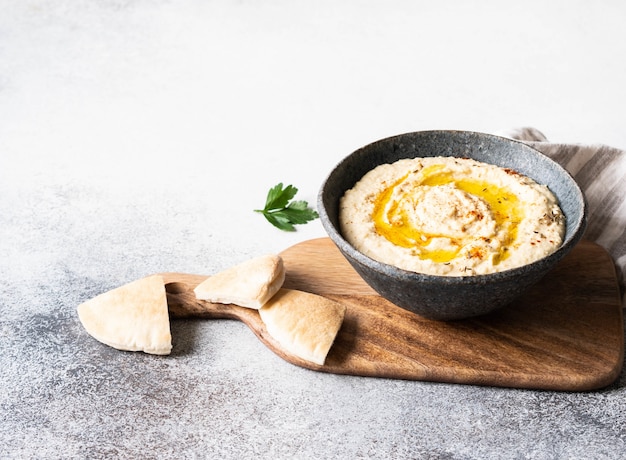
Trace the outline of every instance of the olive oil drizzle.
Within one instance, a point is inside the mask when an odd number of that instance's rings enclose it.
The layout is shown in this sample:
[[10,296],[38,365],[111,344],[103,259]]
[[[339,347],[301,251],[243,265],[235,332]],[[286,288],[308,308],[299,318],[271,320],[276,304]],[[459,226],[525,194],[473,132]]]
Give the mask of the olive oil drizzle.
[[[450,184],[465,192],[481,199],[488,205],[496,224],[496,232],[503,236],[502,243],[491,257],[494,265],[506,259],[510,253],[509,248],[517,238],[517,229],[524,215],[519,198],[511,191],[488,182],[469,178],[457,178],[442,165],[432,165],[415,174],[409,173],[384,189],[375,199],[372,217],[375,225],[376,232],[395,245],[413,249],[413,253],[421,259],[429,259],[434,262],[446,264],[460,256],[463,256],[463,249],[476,238],[470,234],[462,238],[439,234],[428,234],[413,226],[405,208],[400,206],[400,202],[410,197],[412,187],[406,187],[407,190],[398,189],[409,179],[414,186],[428,186],[435,187]],[[448,238],[451,249],[429,249],[428,247],[434,238]],[[481,252],[475,250],[465,252],[465,257],[486,257]]]

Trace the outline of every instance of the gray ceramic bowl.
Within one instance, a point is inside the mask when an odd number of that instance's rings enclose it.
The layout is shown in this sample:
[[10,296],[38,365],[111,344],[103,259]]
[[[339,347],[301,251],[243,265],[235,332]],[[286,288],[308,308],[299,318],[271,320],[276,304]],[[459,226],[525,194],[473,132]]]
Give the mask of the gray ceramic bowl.
[[[404,134],[377,141],[350,154],[335,167],[322,185],[318,198],[318,210],[325,230],[349,262],[368,284],[382,296],[398,306],[430,319],[441,320],[454,320],[482,315],[510,303],[542,277],[577,244],[583,235],[586,225],[586,202],[580,189],[571,176],[559,165],[538,151],[520,142],[488,134],[460,131],[424,131]],[[555,253],[528,265],[493,274],[469,276],[435,276],[407,271],[372,259],[357,250],[342,237],[338,218],[339,200],[363,175],[380,164],[391,163],[401,158],[444,156],[465,157],[511,169],[532,178],[539,183],[547,185],[556,196],[566,217],[566,233],[563,244]]]

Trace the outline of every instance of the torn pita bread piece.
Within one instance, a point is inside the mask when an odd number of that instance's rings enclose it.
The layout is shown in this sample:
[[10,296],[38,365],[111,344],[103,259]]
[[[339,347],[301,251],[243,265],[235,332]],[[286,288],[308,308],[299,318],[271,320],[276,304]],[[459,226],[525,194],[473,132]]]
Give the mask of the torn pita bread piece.
[[210,301],[214,303],[231,304],[259,310],[282,286],[285,279],[285,271],[282,258],[277,255],[265,255],[251,259],[220,272],[208,278],[197,286],[194,290],[197,299]]
[[149,354],[166,355],[171,352],[172,346],[166,293],[163,278],[157,274],[127,284],[102,294],[79,305],[77,309],[79,318],[87,332],[97,340],[116,349],[130,351],[142,351]]
[[260,316],[266,327],[269,334],[288,352],[305,360],[321,365],[325,363],[326,357],[342,325],[346,309],[344,305],[324,297],[314,294],[296,290],[282,289],[259,310]]

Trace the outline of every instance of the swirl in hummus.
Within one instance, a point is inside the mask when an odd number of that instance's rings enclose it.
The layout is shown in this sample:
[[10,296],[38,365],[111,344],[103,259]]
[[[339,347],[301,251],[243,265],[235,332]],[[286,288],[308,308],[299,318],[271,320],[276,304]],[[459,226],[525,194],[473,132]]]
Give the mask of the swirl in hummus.
[[341,198],[339,216],[342,235],[356,248],[371,258],[406,270],[433,275],[464,276],[492,273],[525,265],[552,253],[561,245],[565,229],[565,220],[556,198],[548,188],[517,172],[470,159],[449,157],[428,157],[400,160],[394,163],[381,165],[369,172]]

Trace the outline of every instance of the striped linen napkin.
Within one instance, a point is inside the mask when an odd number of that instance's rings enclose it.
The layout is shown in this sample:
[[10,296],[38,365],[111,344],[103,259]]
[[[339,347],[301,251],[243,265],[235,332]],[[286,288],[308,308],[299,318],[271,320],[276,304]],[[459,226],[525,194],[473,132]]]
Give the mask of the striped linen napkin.
[[585,237],[597,243],[609,252],[615,263],[622,296],[622,307],[626,305],[626,151],[603,145],[550,143],[541,132],[534,128],[520,128],[507,133],[506,136],[526,143],[548,156],[565,168],[576,180],[586,197],[588,204],[588,224]]

